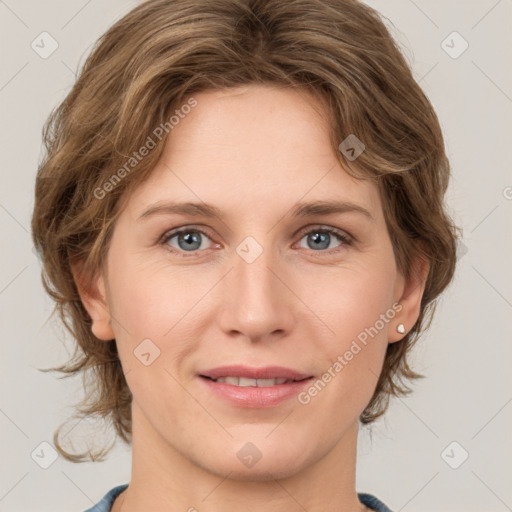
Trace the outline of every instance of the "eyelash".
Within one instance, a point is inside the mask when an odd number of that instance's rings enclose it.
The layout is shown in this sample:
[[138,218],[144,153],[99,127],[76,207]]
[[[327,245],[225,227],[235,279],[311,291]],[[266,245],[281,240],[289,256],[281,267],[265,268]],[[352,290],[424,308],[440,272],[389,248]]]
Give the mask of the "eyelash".
[[[161,238],[159,243],[165,246],[172,253],[185,258],[193,256],[202,251],[198,249],[187,253],[187,251],[179,250],[168,245],[168,242],[173,238],[183,233],[198,233],[212,240],[210,236],[202,230],[191,226],[185,226],[174,231],[166,232]],[[319,233],[333,235],[338,238],[342,245],[334,249],[327,250],[311,251],[321,253],[332,254],[343,249],[343,246],[351,246],[353,243],[353,239],[345,233],[335,228],[321,226],[323,227],[313,227],[306,231],[301,231],[299,241],[306,235],[313,233]]]

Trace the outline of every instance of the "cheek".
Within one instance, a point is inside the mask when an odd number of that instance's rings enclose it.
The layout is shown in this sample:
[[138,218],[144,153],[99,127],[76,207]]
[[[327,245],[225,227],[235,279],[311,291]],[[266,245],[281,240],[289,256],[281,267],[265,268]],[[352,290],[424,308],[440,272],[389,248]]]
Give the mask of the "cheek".
[[390,259],[380,264],[362,265],[358,268],[341,269],[326,279],[314,280],[316,289],[321,288],[325,293],[310,295],[311,307],[332,331],[321,339],[316,352],[321,353],[323,372],[316,384],[304,396],[304,403],[322,396],[318,402],[323,402],[322,410],[330,410],[332,414],[343,414],[339,408],[340,404],[344,404],[342,409],[362,412],[374,392],[388,345],[388,333],[397,311],[393,306],[393,297],[395,274],[394,260]]
[[158,264],[138,264],[135,258],[129,262],[127,257],[122,267],[113,268],[109,275],[109,283],[112,290],[111,300],[114,330],[120,357],[128,385],[138,405],[152,422],[159,424],[168,420],[168,415],[173,411],[178,411],[186,418],[194,418],[201,413],[200,408],[190,398],[180,383],[182,379],[180,363],[187,353],[197,348],[197,343],[187,330],[198,311],[197,302],[207,290],[205,282],[196,278],[194,282],[187,273],[176,271],[172,272]]
[[179,323],[186,320],[187,313],[192,310],[207,290],[207,282],[188,272],[181,270],[172,271],[169,267],[162,267],[161,263],[153,265],[147,262],[142,265],[127,261],[122,268],[115,269],[108,278],[112,289],[112,313],[120,325],[119,334],[126,339],[127,331],[134,344],[141,339],[146,338],[161,340]]
[[[163,411],[172,403],[175,408],[193,407],[182,386],[187,384],[194,366],[193,354],[199,351],[205,338],[204,332],[215,318],[215,308],[211,307],[215,295],[208,292],[218,278],[198,271],[191,266],[187,269],[172,269],[160,262],[146,262],[142,264],[134,260],[130,262],[127,257],[123,267],[119,266],[108,277],[113,292],[111,299],[115,320],[113,324],[119,354],[128,384],[136,400],[141,404],[155,404],[162,400]],[[190,412],[197,416],[201,411],[194,409]],[[160,389],[160,394],[155,398],[154,389]],[[159,406],[155,407],[153,413],[158,414]]]
[[[361,334],[361,339],[370,328],[374,338],[386,338],[390,319],[394,317],[393,301],[394,285],[396,277],[393,261],[387,264],[377,265],[368,264],[350,268],[340,268],[328,274],[320,272],[316,275],[310,276],[303,290],[310,290],[308,301],[312,308],[331,330],[332,346],[334,350],[342,349]],[[377,322],[378,334],[373,330]],[[383,314],[387,322],[382,322]]]

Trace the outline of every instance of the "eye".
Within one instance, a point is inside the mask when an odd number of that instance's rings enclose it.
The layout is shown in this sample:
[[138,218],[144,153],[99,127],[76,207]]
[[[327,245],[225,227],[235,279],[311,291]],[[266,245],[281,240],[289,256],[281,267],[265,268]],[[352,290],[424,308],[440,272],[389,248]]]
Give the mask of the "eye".
[[[172,248],[173,252],[194,252],[200,249],[207,249],[206,244],[203,243],[205,238],[209,240],[209,237],[201,230],[189,228],[185,228],[165,234],[160,242],[164,245],[168,245]],[[183,256],[187,256],[184,253]]]
[[[338,248],[347,245],[351,245],[352,241],[348,235],[341,231],[335,228],[325,227],[320,227],[308,231],[303,234],[301,241],[306,238],[307,247],[305,247],[313,250],[317,252],[327,249],[332,249],[331,244],[333,242],[337,239],[339,243]],[[335,247],[333,251],[337,251]]]
[[[207,241],[211,242],[211,238],[203,231],[199,229],[191,227],[186,227],[168,232],[163,235],[160,243],[175,254],[184,257],[190,256],[201,250],[207,250],[209,248]],[[335,252],[343,247],[352,244],[352,238],[342,231],[335,228],[327,227],[320,227],[304,231],[303,230],[300,242],[306,238],[307,247],[301,246],[303,248],[310,249],[316,252]],[[332,248],[331,243],[338,241],[337,247]]]

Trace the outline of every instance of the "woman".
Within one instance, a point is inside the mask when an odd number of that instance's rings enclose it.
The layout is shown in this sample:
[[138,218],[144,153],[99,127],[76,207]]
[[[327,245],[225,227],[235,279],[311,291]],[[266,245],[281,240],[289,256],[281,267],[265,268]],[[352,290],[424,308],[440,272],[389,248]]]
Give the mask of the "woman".
[[[97,415],[111,422],[120,438],[132,444],[132,477],[130,483],[116,486],[91,511],[133,512],[143,510],[273,511],[290,510],[390,511],[377,497],[355,491],[357,429],[385,413],[390,396],[408,393],[407,381],[420,376],[409,367],[407,355],[430,319],[436,299],[453,278],[457,233],[442,204],[450,172],[437,116],[376,11],[354,0],[213,0],[149,0],[131,11],[103,36],[82,69],[74,88],[48,120],[45,137],[48,152],[39,169],[32,226],[35,245],[42,257],[45,286],[78,344],[74,359],[59,369],[69,374],[85,372],[90,392],[78,411],[84,416]],[[57,430],[54,441],[61,454],[72,461],[101,460],[110,448],[74,454],[61,447]]]

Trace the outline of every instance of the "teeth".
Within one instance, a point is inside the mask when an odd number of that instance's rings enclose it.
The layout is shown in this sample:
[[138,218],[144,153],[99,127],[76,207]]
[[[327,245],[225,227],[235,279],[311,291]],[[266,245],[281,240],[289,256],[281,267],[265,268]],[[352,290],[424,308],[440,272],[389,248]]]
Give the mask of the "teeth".
[[[257,379],[255,379],[240,377],[238,383],[234,382],[234,384],[240,386],[240,387],[257,386]],[[236,380],[236,378],[233,378],[233,380]]]
[[257,386],[260,387],[269,387],[277,384],[281,384],[283,382],[277,382],[278,380],[280,381],[285,379],[257,379]]
[[261,379],[256,379],[241,377],[231,376],[226,377],[221,377],[214,380],[217,382],[225,383],[241,387],[247,387],[251,386],[256,387],[269,387],[286,383],[291,381],[288,379],[283,378]]

